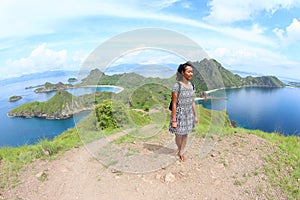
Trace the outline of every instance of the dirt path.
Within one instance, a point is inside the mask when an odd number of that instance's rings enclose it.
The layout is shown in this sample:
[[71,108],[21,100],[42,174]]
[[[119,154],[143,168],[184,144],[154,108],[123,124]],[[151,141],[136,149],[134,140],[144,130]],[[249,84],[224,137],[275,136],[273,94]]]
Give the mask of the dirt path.
[[[129,200],[144,199],[148,200],[165,199],[244,199],[286,199],[280,191],[271,187],[263,173],[264,156],[272,152],[272,148],[262,138],[252,135],[238,133],[230,136],[223,136],[216,144],[213,149],[206,157],[202,158],[199,155],[199,150],[203,144],[203,139],[194,139],[191,144],[186,153],[188,160],[184,163],[170,153],[166,153],[174,160],[170,165],[151,172],[143,173],[126,173],[118,171],[111,167],[105,167],[91,154],[90,150],[85,147],[74,148],[66,153],[57,160],[49,161],[37,161],[29,166],[25,171],[20,174],[21,183],[16,187],[2,194],[2,198],[7,199],[38,200],[72,200],[76,199],[85,200],[110,200],[124,199]],[[132,144],[141,150],[147,147],[144,145]]]

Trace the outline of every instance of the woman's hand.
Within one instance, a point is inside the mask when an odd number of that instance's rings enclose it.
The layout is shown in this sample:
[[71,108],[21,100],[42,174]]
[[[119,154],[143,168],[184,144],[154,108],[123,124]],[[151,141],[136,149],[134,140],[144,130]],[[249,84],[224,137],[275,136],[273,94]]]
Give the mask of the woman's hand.
[[172,128],[177,128],[177,122],[176,121],[172,121]]
[[194,120],[195,124],[198,124],[198,118],[196,116]]

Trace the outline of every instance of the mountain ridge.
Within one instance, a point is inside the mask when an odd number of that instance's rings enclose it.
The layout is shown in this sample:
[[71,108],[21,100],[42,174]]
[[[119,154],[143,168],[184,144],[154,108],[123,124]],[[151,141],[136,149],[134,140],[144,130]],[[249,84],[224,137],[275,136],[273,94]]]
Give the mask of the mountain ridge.
[[[75,86],[78,87],[88,85],[114,85],[123,87],[125,89],[119,94],[117,94],[119,99],[123,99],[123,103],[129,104],[133,108],[146,109],[157,103],[157,98],[161,102],[167,105],[171,95],[170,88],[174,85],[175,75],[166,79],[147,77],[132,72],[123,74],[107,75],[96,68],[90,71],[90,74],[85,78],[80,81],[83,81]],[[273,76],[254,77],[250,76],[243,78],[238,75],[233,73],[226,69],[218,62],[214,59],[203,59],[202,61],[190,62],[194,69],[194,75],[191,82],[195,85],[196,91],[196,96],[200,96],[201,92],[214,89],[228,88],[248,86],[273,87],[281,87],[286,85],[277,78]],[[75,97],[66,91],[62,90],[58,90],[55,96],[46,102],[32,102],[26,103],[12,110],[7,114],[10,116],[23,116],[27,118],[34,117],[43,117],[49,119],[62,119],[71,117],[75,113],[85,110],[91,110],[95,104],[100,101],[94,99],[101,97],[88,98],[84,97]],[[65,84],[60,83],[61,89]],[[48,85],[53,86],[49,82]],[[140,91],[140,95],[139,93],[134,91]],[[127,98],[129,94],[131,98]]]
[[[231,88],[247,86],[255,86],[274,87],[278,87],[287,86],[276,77],[274,76],[264,76],[256,77],[248,76],[244,78],[238,75],[239,74],[234,74],[230,71],[224,68],[219,62],[214,59],[209,59],[205,58],[204,60],[193,62],[189,62],[194,68],[194,75],[192,81],[195,84],[196,88],[200,88],[200,91],[205,91],[214,89],[227,88]],[[211,77],[215,77],[212,80]]]

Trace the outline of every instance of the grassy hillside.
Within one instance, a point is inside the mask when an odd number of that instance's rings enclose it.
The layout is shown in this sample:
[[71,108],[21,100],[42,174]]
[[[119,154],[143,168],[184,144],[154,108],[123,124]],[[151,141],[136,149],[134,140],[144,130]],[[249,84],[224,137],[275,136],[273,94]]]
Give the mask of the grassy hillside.
[[[110,129],[99,131],[97,124],[97,119],[95,114],[93,111],[88,117],[84,119],[74,128],[68,130],[51,141],[45,139],[34,145],[28,146],[22,146],[18,148],[14,148],[4,147],[0,148],[0,165],[1,169],[0,178],[0,194],[2,189],[9,187],[14,187],[14,185],[18,184],[18,174],[21,169],[28,164],[38,159],[55,159],[57,156],[74,147],[82,145],[82,141],[87,142],[109,135],[117,134],[118,129]],[[253,134],[259,135],[269,141],[270,146],[273,150],[272,154],[265,157],[265,173],[267,176],[267,180],[271,182],[274,187],[279,187],[286,195],[290,199],[300,199],[299,184],[300,167],[299,169],[300,158],[299,154],[300,148],[300,138],[295,136],[284,137],[275,133],[271,134],[255,130],[249,130],[238,128],[231,128],[229,119],[223,111],[222,116],[225,116],[225,121],[220,138],[236,133]],[[206,109],[201,106],[197,106],[200,113],[200,122],[195,128],[198,137],[206,137],[207,132],[212,125],[212,117],[216,111]],[[140,122],[149,122],[149,114],[142,114],[138,111],[132,110],[130,112],[135,113]],[[129,141],[137,140],[139,138],[132,138],[130,134],[117,140],[115,143],[121,145]],[[165,120],[166,125],[163,131],[167,130],[168,116]]]
[[[156,104],[167,106],[169,102],[171,93],[170,91],[175,81],[175,75],[169,79],[153,78],[147,78],[135,73],[128,73],[109,76],[105,74],[98,69],[93,69],[87,77],[83,79],[81,83],[76,86],[77,87],[85,85],[115,85],[123,87],[124,89],[121,93],[114,95],[114,97],[133,108],[148,110],[151,107]],[[200,61],[191,62],[191,64],[194,68],[194,76],[192,80],[196,88],[196,97],[199,92],[214,89],[231,87],[252,86],[279,87],[285,85],[275,77],[271,76],[253,77],[249,76],[244,78],[232,73],[224,68],[220,63],[213,59],[204,59]],[[103,99],[100,95],[85,95],[81,97],[75,97],[63,90],[58,90],[55,96],[46,102],[33,102],[25,104],[10,111],[7,115],[14,116],[23,116],[28,118],[33,117],[42,117],[50,119],[57,118],[55,119],[67,118],[78,112],[85,110],[90,110],[99,101],[113,96],[106,95]],[[54,87],[55,85],[47,83],[45,89]]]
[[34,92],[39,93],[45,92],[49,92],[57,90],[61,90],[71,88],[73,88],[73,85],[71,84],[65,84],[61,82],[57,83],[58,84],[53,84],[49,82],[47,82],[42,86],[44,87],[40,87],[34,90]]
[[[162,105],[165,109],[171,97],[170,88],[175,82],[175,76],[168,79],[150,78],[146,78],[137,74],[133,73],[118,75],[108,76],[96,69],[91,71],[90,75],[82,81],[81,85],[118,85],[126,88],[122,92],[115,94],[106,92],[76,97],[63,90],[59,90],[54,97],[45,102],[34,102],[25,104],[11,111],[13,113],[27,114],[29,117],[33,115],[60,117],[61,113],[68,113],[75,109],[79,110],[85,108],[91,109],[94,106],[99,105],[107,99],[115,99],[129,106],[124,109],[129,109],[127,115],[131,116],[134,123],[140,126],[149,125],[156,116],[147,112],[149,108],[155,105]],[[195,128],[198,137],[206,137],[209,132],[216,127],[215,121],[211,121],[217,116],[220,116],[220,121],[224,120],[221,127],[222,137],[230,134],[241,133],[258,135],[268,140],[274,149],[274,153],[266,158],[265,172],[273,185],[280,188],[291,199],[300,199],[299,184],[300,171],[299,164],[300,140],[297,136],[284,137],[272,132],[272,134],[254,130],[253,131],[231,127],[231,123],[225,111],[214,111],[206,109],[198,105],[200,123]],[[13,187],[18,181],[17,176],[19,171],[27,164],[39,159],[53,159],[58,155],[76,146],[82,145],[82,142],[89,142],[107,135],[112,135],[117,133],[120,129],[102,129],[97,118],[102,111],[93,111],[74,128],[68,130],[51,141],[45,139],[34,145],[15,148],[4,147],[0,148],[0,165],[2,170],[0,174],[0,194],[2,189],[6,187]],[[275,77],[250,77],[243,78],[230,72],[224,68],[215,60],[205,59],[201,61],[192,63],[195,68],[193,81],[198,91],[203,91],[209,89],[224,87],[237,87],[249,85],[275,87],[284,85]],[[164,124],[164,132],[168,127],[169,113],[166,108],[165,113],[166,119],[157,118]],[[131,141],[130,135],[121,138],[117,143],[122,143],[126,141]],[[142,109],[142,111],[135,109]]]
[[10,116],[20,116],[28,118],[34,117],[38,117],[50,119],[59,119],[68,118],[72,116],[72,115],[81,111],[88,110],[92,110],[94,105],[98,103],[103,101],[103,100],[111,98],[111,93],[107,92],[92,94],[83,95],[78,97],[74,96],[68,92],[64,90],[58,90],[54,96],[48,100],[44,102],[32,102],[26,103],[22,105],[11,110],[8,114]]
[[[250,76],[243,78],[238,75],[231,72],[223,67],[219,62],[214,59],[205,59],[204,60],[191,62],[190,63],[194,68],[194,75],[192,81],[196,87],[197,92],[227,87],[255,86],[278,87],[284,86],[286,85],[277,78],[273,76],[269,76],[255,77]],[[167,79],[153,78],[147,78],[142,76],[135,73],[127,73],[114,75],[110,76],[106,75],[98,69],[93,69],[90,73],[81,83],[83,85],[93,84],[104,85],[116,85],[128,88],[130,88],[149,83],[160,83],[169,87],[170,89],[176,81],[176,77],[175,75]]]
[[133,108],[137,108],[146,110],[150,108],[152,106],[157,104],[161,104],[165,108],[167,104],[164,102],[170,102],[168,101],[172,98],[171,97],[170,89],[158,84],[147,84],[140,87],[132,93],[130,100],[130,104]]
[[[52,98],[45,102],[32,102],[26,103],[12,110],[8,113],[8,115],[13,116],[22,116],[29,117],[38,116],[43,117],[54,118],[63,117],[62,113],[66,107],[72,107],[72,101],[73,97],[71,94],[64,90],[59,90]],[[69,114],[69,112],[68,111],[65,115]]]
[[243,78],[238,75],[233,73],[226,69],[218,62],[214,59],[205,59],[195,62],[190,62],[194,68],[194,75],[192,81],[196,85],[197,92],[210,90],[212,89],[236,87],[247,86],[256,86],[275,87],[280,87],[286,85],[277,78],[273,76],[269,76],[255,77],[250,76]]

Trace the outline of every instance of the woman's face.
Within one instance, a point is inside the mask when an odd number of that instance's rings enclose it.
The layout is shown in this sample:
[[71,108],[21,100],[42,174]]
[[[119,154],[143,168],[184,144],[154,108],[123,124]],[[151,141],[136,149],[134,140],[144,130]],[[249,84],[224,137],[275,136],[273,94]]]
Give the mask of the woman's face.
[[193,75],[193,70],[191,66],[188,66],[186,67],[184,72],[182,72],[183,77],[187,80],[188,80],[188,81],[192,79]]

